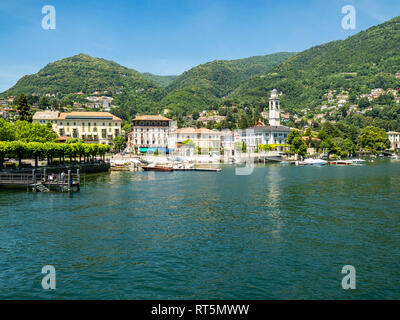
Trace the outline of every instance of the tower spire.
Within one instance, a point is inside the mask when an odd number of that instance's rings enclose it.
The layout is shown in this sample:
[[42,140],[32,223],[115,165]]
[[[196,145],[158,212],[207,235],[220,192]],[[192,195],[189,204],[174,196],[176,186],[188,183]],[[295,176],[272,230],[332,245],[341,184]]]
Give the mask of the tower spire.
[[272,126],[280,126],[280,100],[279,95],[277,89],[272,89],[271,94],[269,101],[269,125]]

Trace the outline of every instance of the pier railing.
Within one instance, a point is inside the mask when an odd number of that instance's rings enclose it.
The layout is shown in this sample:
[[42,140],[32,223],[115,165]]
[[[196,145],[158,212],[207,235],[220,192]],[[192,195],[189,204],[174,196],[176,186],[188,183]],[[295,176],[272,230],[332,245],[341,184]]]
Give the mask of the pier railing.
[[45,169],[44,172],[37,172],[33,169],[31,174],[25,173],[0,173],[0,185],[7,186],[18,185],[36,188],[41,185],[46,187],[57,186],[63,191],[71,191],[74,186],[76,186],[77,190],[80,191],[80,173],[78,169],[76,174],[72,174],[71,169],[67,173],[55,174],[47,174]]

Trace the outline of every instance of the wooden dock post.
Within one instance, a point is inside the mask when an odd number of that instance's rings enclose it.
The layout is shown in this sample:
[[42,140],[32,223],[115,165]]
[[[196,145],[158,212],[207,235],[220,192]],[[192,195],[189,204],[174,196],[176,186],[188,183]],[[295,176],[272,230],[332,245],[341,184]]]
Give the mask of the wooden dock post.
[[78,167],[77,172],[77,192],[80,192],[80,170]]
[[68,170],[68,191],[69,193],[72,189],[72,179],[71,170]]
[[43,171],[44,178],[43,179],[45,183],[47,180],[47,171],[45,167]]
[[32,191],[35,192],[36,192],[36,171],[34,168],[32,171]]

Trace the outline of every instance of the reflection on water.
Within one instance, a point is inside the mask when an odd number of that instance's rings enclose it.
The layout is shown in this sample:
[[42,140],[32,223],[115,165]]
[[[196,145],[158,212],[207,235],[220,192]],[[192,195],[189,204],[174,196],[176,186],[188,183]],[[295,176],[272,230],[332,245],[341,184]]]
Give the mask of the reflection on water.
[[[226,166],[221,173],[177,172],[115,172],[87,177],[85,186],[80,193],[69,194],[53,193],[48,194],[0,191],[0,272],[1,298],[41,299],[46,298],[81,299],[244,299],[363,298],[367,299],[400,298],[400,249],[399,218],[400,164],[395,162],[383,161],[370,165],[351,167],[305,167],[270,165],[257,166],[251,176],[235,176],[234,167]],[[55,265],[57,272],[57,290],[48,292],[41,289],[41,267],[46,264]],[[355,265],[357,272],[357,291],[341,290],[341,268],[347,264]]]

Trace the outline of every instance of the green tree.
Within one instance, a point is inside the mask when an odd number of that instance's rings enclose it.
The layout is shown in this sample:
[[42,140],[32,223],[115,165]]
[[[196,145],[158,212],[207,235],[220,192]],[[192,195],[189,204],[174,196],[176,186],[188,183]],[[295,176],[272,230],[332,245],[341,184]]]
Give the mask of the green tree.
[[290,152],[294,154],[297,154],[303,157],[307,155],[307,145],[303,139],[303,134],[298,130],[291,130],[288,135],[287,142],[290,146]]
[[125,138],[121,137],[116,137],[114,140],[114,146],[113,144],[114,150],[114,151],[118,153],[122,151],[126,148],[127,144],[127,142]]
[[28,101],[26,96],[22,93],[17,96],[16,101],[17,108],[19,115],[19,120],[21,120],[31,122],[32,120],[32,116],[30,108],[29,104],[28,106]]
[[11,154],[11,146],[10,142],[0,141],[0,170],[1,168],[2,170],[5,157]]
[[15,140],[16,134],[14,125],[11,123],[2,118],[0,118],[0,141],[10,141]]
[[131,125],[128,123],[124,125],[122,129],[124,132],[126,137],[131,131]]
[[366,150],[374,154],[375,154],[390,147],[390,142],[386,133],[385,130],[380,128],[371,126],[366,126],[362,131],[359,137],[358,141],[358,145],[361,149]]
[[32,123],[26,121],[22,121],[18,120],[15,125],[16,138],[14,139],[26,142],[53,142],[57,139],[57,135],[52,129],[51,124],[44,125],[37,123],[32,124]]

